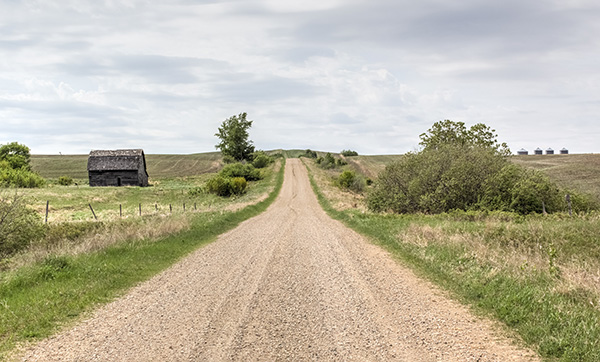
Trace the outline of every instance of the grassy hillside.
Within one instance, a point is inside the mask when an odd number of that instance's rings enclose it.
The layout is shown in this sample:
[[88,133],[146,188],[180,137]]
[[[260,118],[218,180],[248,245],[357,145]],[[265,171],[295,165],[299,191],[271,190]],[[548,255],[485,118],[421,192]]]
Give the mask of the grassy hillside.
[[372,178],[376,178],[379,172],[380,172],[384,169],[386,165],[401,158],[403,155],[374,155],[366,156],[358,155],[360,156],[347,157],[345,158],[348,163],[354,168],[366,176]]
[[[212,152],[208,153],[203,153],[187,155],[162,155],[146,154],[147,169],[150,179],[177,177],[193,176],[216,171],[220,168],[221,153],[217,152]],[[57,178],[61,176],[69,176],[75,179],[88,179],[87,164],[88,155],[32,155],[31,160],[33,170],[37,172],[42,176],[46,178]]]
[[573,154],[571,155],[540,155],[514,156],[511,160],[517,164],[543,171],[551,178],[563,186],[572,187],[584,192],[595,195],[600,198],[600,154]]

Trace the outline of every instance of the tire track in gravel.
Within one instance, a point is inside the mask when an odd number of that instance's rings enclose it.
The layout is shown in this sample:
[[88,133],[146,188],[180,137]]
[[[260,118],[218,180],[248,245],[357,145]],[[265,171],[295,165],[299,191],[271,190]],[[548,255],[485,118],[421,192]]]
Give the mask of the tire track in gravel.
[[491,322],[474,317],[465,307],[448,299],[432,285],[416,277],[411,271],[400,266],[384,252],[324,213],[310,187],[306,170],[298,159],[289,159],[286,166],[284,185],[278,198],[266,212],[241,224],[238,228],[224,234],[215,242],[193,253],[166,271],[132,289],[127,295],[99,309],[91,317],[72,329],[39,343],[24,354],[23,360],[30,361],[301,361],[305,360],[360,361],[537,361],[537,357],[530,351],[516,347],[496,332]]

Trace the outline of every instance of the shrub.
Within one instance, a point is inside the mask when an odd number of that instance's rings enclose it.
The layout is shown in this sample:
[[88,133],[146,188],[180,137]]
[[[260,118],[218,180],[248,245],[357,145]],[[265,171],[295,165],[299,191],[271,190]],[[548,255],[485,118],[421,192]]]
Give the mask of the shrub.
[[344,160],[340,158],[336,160],[336,166],[340,167],[343,166],[347,165],[348,163]]
[[0,194],[0,259],[8,257],[24,249],[33,241],[40,239],[44,233],[43,225],[40,218],[34,211],[27,208],[22,198],[17,193],[12,197],[7,197],[6,194]]
[[249,181],[254,181],[262,179],[262,175],[260,171],[250,164],[234,163],[225,166],[219,173],[222,177],[229,178],[242,177]]
[[345,170],[347,171],[343,171],[337,179],[337,184],[340,188],[347,189],[351,190],[355,192],[360,192],[364,191],[365,185],[365,180],[359,175],[358,175],[353,171]]
[[308,149],[307,149],[304,154],[302,154],[298,157],[304,157],[308,158],[317,159],[318,155],[317,155],[316,151],[315,151]]
[[223,197],[228,197],[232,195],[239,195],[243,194],[246,190],[247,186],[247,182],[245,178],[241,177],[233,177],[233,178],[216,175],[216,176],[208,180],[206,186],[206,191]]
[[59,176],[58,183],[61,185],[68,186],[72,184],[73,184],[73,180],[71,177],[67,176],[61,176],[60,178]]
[[336,167],[336,162],[335,158],[330,154],[332,153],[328,153],[323,157],[319,157],[316,161],[319,166],[324,169],[331,169]]
[[356,176],[355,172],[351,171],[343,171],[338,178],[338,184],[343,188],[350,188],[356,177]]
[[260,154],[255,154],[252,164],[255,168],[259,168],[258,169],[267,167],[272,161],[271,157],[263,153],[258,153]]
[[498,172],[507,162],[503,157],[481,148],[469,148],[451,145],[444,145],[434,149],[430,149],[417,153],[409,153],[399,161],[388,166],[379,176],[369,197],[368,203],[372,209],[379,211],[389,210],[399,213],[411,213],[415,212],[440,213],[455,209],[467,210],[478,202],[482,195],[483,184],[488,177]]
[[348,150],[343,150],[342,149],[341,154],[346,157],[358,156],[358,153],[356,151]]
[[195,187],[193,188],[192,188],[188,191],[188,195],[192,197],[196,197],[201,195],[204,193],[204,189],[201,187]]
[[[540,172],[509,163],[507,159],[493,149],[442,144],[433,149],[426,149],[418,153],[409,153],[398,162],[390,164],[381,172],[367,198],[367,206],[374,211],[390,211],[398,213],[441,213],[453,210],[481,210],[515,212],[520,214],[541,213],[544,209],[548,212],[559,212],[568,210],[564,198],[567,191],[561,189]],[[576,193],[570,192],[574,210],[588,210],[597,209],[597,205],[589,199]]]
[[242,194],[246,191],[247,183],[246,179],[242,177],[236,177],[231,179],[230,180],[230,186],[231,194],[237,195],[241,195]]
[[231,196],[231,191],[230,187],[229,178],[217,175],[212,178],[208,180],[206,184],[206,188],[207,192],[215,194],[219,196]]
[[32,188],[43,187],[46,183],[44,179],[36,173],[29,171],[25,168],[15,169],[5,167],[0,169],[0,187],[7,187]]

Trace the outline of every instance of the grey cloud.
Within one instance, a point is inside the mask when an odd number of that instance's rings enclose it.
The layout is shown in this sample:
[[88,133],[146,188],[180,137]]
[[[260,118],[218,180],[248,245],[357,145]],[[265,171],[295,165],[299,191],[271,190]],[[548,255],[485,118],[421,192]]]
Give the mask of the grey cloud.
[[239,73],[230,75],[228,80],[224,82],[217,82],[211,87],[214,92],[215,98],[222,101],[246,103],[262,103],[288,99],[292,98],[297,99],[302,99],[302,97],[313,97],[319,93],[319,89],[307,83],[296,80],[275,76],[256,76],[249,74]]
[[269,54],[270,56],[274,56],[284,61],[299,63],[301,63],[307,60],[312,57],[327,57],[331,58],[335,56],[335,51],[328,47],[323,46],[319,47],[313,46],[307,46],[297,45],[299,46],[294,46],[278,49],[274,51],[264,52],[265,54]]
[[209,59],[182,57],[174,57],[158,55],[128,54],[119,54],[110,56],[86,57],[79,59],[74,59],[52,66],[63,73],[78,76],[110,76],[114,77],[133,76],[144,78],[150,83],[165,84],[177,84],[194,83],[199,81],[197,73],[207,70],[213,71],[227,67],[226,63]]
[[9,109],[16,110],[24,114],[29,114],[33,120],[40,121],[40,127],[55,125],[55,123],[61,123],[66,120],[73,119],[92,121],[100,119],[115,119],[119,117],[122,111],[116,108],[72,101],[59,101],[55,100],[49,101],[29,101],[23,100],[19,101],[13,100],[0,99],[0,109],[6,110]]
[[576,11],[566,12],[551,11],[538,3],[515,1],[491,2],[487,1],[437,2],[388,1],[366,2],[324,12],[303,22],[295,31],[295,36],[308,42],[325,44],[334,42],[340,44],[362,42],[364,46],[392,46],[408,52],[461,54],[468,57],[475,55],[510,55],[510,52],[530,52],[545,51],[574,42],[586,40],[574,36],[586,32],[582,29],[590,22],[582,22],[580,18],[591,15]]

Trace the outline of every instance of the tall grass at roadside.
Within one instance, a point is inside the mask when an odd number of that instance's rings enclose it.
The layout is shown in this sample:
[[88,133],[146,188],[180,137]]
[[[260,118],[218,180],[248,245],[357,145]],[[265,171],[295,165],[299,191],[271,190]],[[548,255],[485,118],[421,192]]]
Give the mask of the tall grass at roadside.
[[237,211],[217,211],[192,214],[190,229],[158,240],[130,240],[112,245],[95,252],[76,255],[49,256],[43,261],[14,271],[0,274],[0,357],[5,356],[17,345],[48,336],[54,332],[61,326],[70,323],[79,316],[90,311],[99,304],[106,303],[137,283],[148,279],[199,247],[212,241],[220,234],[234,228],[241,222],[264,211],[275,199],[282,187],[284,166],[268,181],[275,185],[267,198]]
[[189,229],[192,221],[192,214],[178,214],[170,217],[166,217],[158,215],[135,219],[130,219],[113,222],[91,222],[63,223],[49,226],[45,237],[29,246],[26,250],[4,261],[1,270],[16,270],[22,267],[42,262],[49,257],[64,256],[75,256],[98,251],[113,245],[132,240],[142,240],[151,241]]
[[337,210],[321,192],[313,174],[320,171],[309,167],[312,186],[323,208],[333,217],[373,240],[422,275],[448,290],[464,302],[474,306],[477,311],[494,316],[520,335],[524,341],[549,361],[600,361],[600,294],[597,287],[600,282],[600,216],[593,214],[570,217],[560,214],[548,217],[538,216],[523,216],[505,213],[472,213],[458,212],[440,215],[396,215],[376,214],[354,210]]

